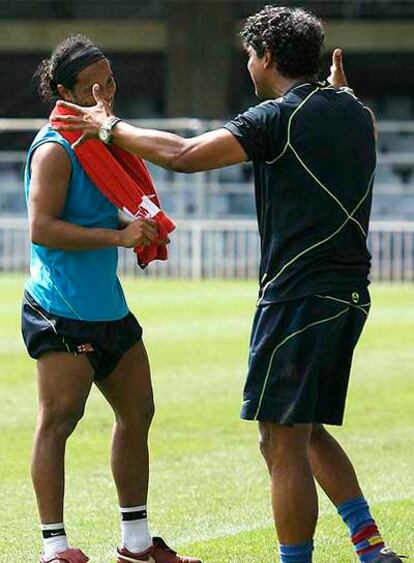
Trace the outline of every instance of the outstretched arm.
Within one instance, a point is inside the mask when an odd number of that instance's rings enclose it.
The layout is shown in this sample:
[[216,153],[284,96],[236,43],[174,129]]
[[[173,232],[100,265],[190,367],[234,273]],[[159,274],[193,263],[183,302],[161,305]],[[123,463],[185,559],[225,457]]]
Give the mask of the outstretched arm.
[[115,144],[124,149],[160,166],[179,172],[189,173],[219,168],[248,160],[247,155],[240,144],[228,130],[224,129],[214,130],[192,138],[187,139],[174,134],[155,130],[137,128],[124,122],[121,122],[115,126],[113,140]]
[[[247,161],[247,154],[241,145],[230,132],[224,129],[220,129],[187,139],[172,133],[149,129],[143,129],[135,127],[124,122],[119,122],[113,129],[113,143],[131,153],[160,166],[180,172],[194,172],[218,168]],[[56,129],[61,130],[83,131],[81,138],[74,144],[74,148],[89,139],[98,137],[99,130],[113,114],[109,105],[102,96],[98,85],[94,85],[93,94],[97,103],[92,107],[80,107],[70,103],[61,101],[57,104],[70,110],[74,115],[57,115],[53,118],[61,124]],[[348,85],[343,67],[341,49],[336,49],[333,54],[331,73],[328,79],[337,89]]]
[[[171,133],[155,130],[138,128],[120,121],[114,128],[112,142],[118,146],[146,160],[163,167],[181,172],[194,172],[222,167],[243,162],[249,159],[244,150],[231,133],[224,129],[220,129],[187,139]],[[74,144],[74,148],[89,139],[98,137],[99,130],[112,115],[110,107],[101,95],[98,85],[94,85],[93,92],[97,104],[92,107],[82,107],[62,101],[58,102],[61,106],[70,110],[75,115],[55,115],[53,120],[61,122],[59,126],[54,127],[58,130],[83,130],[83,136]]]

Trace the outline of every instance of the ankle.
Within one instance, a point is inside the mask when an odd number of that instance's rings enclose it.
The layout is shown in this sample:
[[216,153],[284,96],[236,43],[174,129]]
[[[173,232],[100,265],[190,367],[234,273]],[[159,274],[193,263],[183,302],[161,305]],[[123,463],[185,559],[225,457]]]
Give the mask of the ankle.
[[384,541],[372,516],[367,502],[365,498],[362,496],[347,501],[338,506],[337,509],[339,514],[348,528],[351,539],[360,562],[367,563],[376,558],[385,545]]
[[292,545],[280,545],[280,557],[281,563],[312,563],[313,541],[309,541],[304,543]]
[[43,539],[43,554],[45,559],[52,558],[57,552],[62,551],[69,548],[69,544],[66,535],[64,525],[63,523],[56,523],[52,524],[41,524],[42,535]]
[[147,509],[145,504],[140,506],[132,507],[120,507],[121,521],[122,547],[133,553],[139,553],[144,551],[152,545],[152,539],[148,528]]

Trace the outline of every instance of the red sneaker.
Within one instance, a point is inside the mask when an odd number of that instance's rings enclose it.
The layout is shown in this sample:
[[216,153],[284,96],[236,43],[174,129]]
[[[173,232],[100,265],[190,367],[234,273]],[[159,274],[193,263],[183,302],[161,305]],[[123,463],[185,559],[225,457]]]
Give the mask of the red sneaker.
[[80,549],[70,548],[63,551],[57,552],[52,558],[46,559],[42,558],[40,563],[85,563],[89,562],[89,559]]
[[162,538],[154,537],[153,540],[153,545],[143,552],[139,553],[132,553],[124,548],[118,548],[117,552],[118,554],[117,563],[202,563],[201,560],[193,558],[180,556],[176,552],[169,548]]

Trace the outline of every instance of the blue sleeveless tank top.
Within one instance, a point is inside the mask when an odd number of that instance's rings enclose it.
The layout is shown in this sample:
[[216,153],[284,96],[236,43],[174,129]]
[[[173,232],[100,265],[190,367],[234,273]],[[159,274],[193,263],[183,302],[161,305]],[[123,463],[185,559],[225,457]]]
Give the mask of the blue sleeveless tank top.
[[[53,314],[68,318],[89,321],[108,321],[120,319],[128,314],[128,309],[122,288],[117,276],[118,252],[117,247],[92,250],[74,251],[67,251],[49,248],[31,243],[30,277],[26,283],[25,288],[44,309]],[[86,175],[69,143],[47,125],[37,135],[29,149],[25,173],[25,191],[26,201],[29,206],[30,178],[30,164],[33,153],[42,144],[52,142],[60,144],[66,151],[71,161],[72,171],[66,200],[61,219],[88,228],[103,228],[116,229],[118,225],[118,210],[99,190]]]

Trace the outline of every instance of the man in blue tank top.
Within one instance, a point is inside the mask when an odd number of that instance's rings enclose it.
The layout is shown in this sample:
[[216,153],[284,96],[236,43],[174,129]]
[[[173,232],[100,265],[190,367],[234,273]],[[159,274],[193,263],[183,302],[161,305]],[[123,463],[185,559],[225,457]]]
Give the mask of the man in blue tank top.
[[[122,543],[118,550],[118,561],[150,561],[156,563],[200,563],[198,559],[178,556],[161,538],[150,537],[147,520],[148,460],[147,436],[154,410],[149,363],[142,339],[142,328],[129,310],[117,275],[118,247],[132,248],[150,244],[158,230],[152,220],[139,219],[120,229],[117,209],[87,177],[70,145],[47,125],[38,133],[29,150],[25,175],[25,189],[29,215],[31,246],[30,277],[26,284],[22,313],[22,331],[29,354],[37,360],[39,399],[40,406],[32,460],[32,477],[37,499],[43,538],[42,563],[84,563],[89,560],[81,550],[70,547],[66,536],[63,518],[65,443],[82,416],[91,387],[94,382],[115,412],[115,421],[112,449],[112,470],[118,494],[121,519]],[[64,99],[84,106],[93,105],[92,86],[97,82],[107,103],[112,106],[116,87],[110,64],[102,52],[85,37],[76,35],[64,40],[39,67],[40,92],[46,100]]]
[[[267,6],[247,20],[242,35],[248,58],[248,68],[258,97],[268,100],[241,114],[220,129],[189,139],[163,132],[140,129],[121,122],[115,126],[112,139],[115,144],[159,165],[181,172],[195,172],[252,160],[255,176],[255,190],[261,245],[260,290],[251,339],[249,365],[241,417],[259,422],[262,449],[272,481],[272,502],[282,563],[312,563],[313,539],[318,513],[316,480],[333,502],[348,528],[360,563],[401,563],[402,559],[386,547],[361,490],[354,468],[343,449],[325,428],[325,424],[342,424],[353,352],[369,312],[368,278],[370,257],[366,244],[375,166],[375,126],[372,114],[345,84],[340,51],[333,54],[332,83],[319,82],[318,77],[324,38],[322,22],[303,9]],[[95,87],[97,105],[93,108],[79,109],[72,126],[83,129],[85,138],[96,137],[114,115]]]

